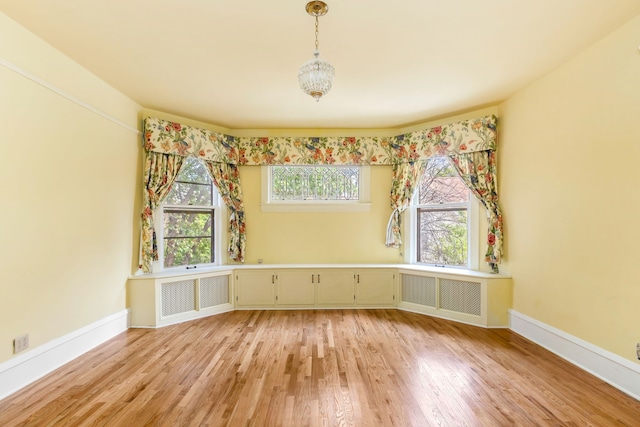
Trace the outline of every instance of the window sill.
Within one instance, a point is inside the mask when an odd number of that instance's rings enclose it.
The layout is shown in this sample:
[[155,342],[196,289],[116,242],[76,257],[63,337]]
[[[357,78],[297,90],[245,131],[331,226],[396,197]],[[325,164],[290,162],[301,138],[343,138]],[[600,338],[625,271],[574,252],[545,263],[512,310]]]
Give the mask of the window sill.
[[492,273],[466,269],[445,267],[439,267],[411,264],[229,264],[186,270],[168,270],[156,273],[151,273],[135,275],[130,276],[129,279],[135,280],[176,277],[185,277],[214,272],[231,273],[236,270],[251,269],[355,269],[377,268],[398,269],[400,272],[405,271],[424,272],[454,276],[478,278],[510,278],[510,275]]
[[183,268],[167,269],[159,272],[151,273],[137,273],[129,277],[130,280],[136,280],[149,279],[162,278],[185,277],[214,272],[231,272],[237,266],[233,265],[218,265],[214,266],[209,266],[190,269]]

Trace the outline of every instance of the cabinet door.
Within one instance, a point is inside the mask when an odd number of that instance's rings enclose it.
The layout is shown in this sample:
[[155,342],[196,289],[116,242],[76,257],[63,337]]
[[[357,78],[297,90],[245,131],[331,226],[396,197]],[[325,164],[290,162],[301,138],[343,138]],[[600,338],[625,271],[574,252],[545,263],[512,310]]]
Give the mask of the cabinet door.
[[351,270],[320,270],[317,274],[316,292],[318,305],[345,306],[355,304],[354,281],[354,272]]
[[276,302],[279,305],[290,305],[297,306],[314,305],[315,299],[315,290],[314,285],[317,279],[318,274],[310,270],[305,271],[291,270],[278,271]]
[[248,270],[246,271],[238,271],[235,275],[236,279],[235,284],[236,306],[243,307],[269,307],[274,306],[275,300],[275,292],[276,272],[269,270],[260,270],[252,271]]
[[377,269],[365,270],[356,272],[356,303],[359,305],[392,306],[395,304],[395,271],[391,270]]

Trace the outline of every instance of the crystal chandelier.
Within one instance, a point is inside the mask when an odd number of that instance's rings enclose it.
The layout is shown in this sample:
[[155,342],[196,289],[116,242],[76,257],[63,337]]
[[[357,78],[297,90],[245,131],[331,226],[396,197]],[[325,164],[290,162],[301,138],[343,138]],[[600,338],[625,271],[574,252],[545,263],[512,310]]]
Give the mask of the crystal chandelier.
[[306,10],[308,14],[315,17],[315,45],[314,58],[308,61],[302,65],[299,71],[298,76],[300,87],[306,94],[310,95],[317,101],[331,89],[334,75],[334,67],[327,62],[319,58],[319,44],[318,40],[319,30],[318,17],[325,15],[328,11],[328,5],[322,1],[312,1],[306,4]]

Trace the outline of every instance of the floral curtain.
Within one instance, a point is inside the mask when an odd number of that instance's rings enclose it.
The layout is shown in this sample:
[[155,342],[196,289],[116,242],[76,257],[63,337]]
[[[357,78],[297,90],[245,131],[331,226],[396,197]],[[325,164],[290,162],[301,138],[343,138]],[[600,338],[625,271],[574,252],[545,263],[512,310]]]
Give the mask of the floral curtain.
[[188,126],[175,122],[163,120],[157,118],[147,117],[144,122],[144,145],[145,151],[196,157],[208,161],[237,164],[238,153],[237,148],[230,144],[235,144],[233,137],[198,128]]
[[386,246],[396,248],[402,246],[400,214],[406,210],[409,206],[416,186],[425,170],[426,161],[418,161],[407,163],[398,163],[393,165],[391,193],[391,207],[393,211],[390,217],[387,227],[386,242]]
[[152,152],[148,152],[145,159],[143,204],[140,251],[139,262],[139,267],[146,273],[151,272],[151,265],[154,260],[158,260],[158,256],[156,235],[153,222],[153,213],[170,191],[172,183],[174,182],[183,163],[184,157],[177,155],[167,154]]
[[390,137],[236,137],[160,119],[149,117],[145,119],[145,149],[149,151],[197,157],[207,161],[243,165],[299,165],[322,164],[351,165],[392,165],[396,163],[422,161],[434,156],[490,150],[496,148],[496,117],[492,115],[474,119],[462,121]]
[[230,259],[240,262],[244,262],[244,257],[246,245],[246,230],[244,216],[244,211],[243,198],[238,168],[236,165],[224,163],[205,161],[207,167],[219,192],[230,212],[229,219],[229,243],[228,252]]
[[493,271],[497,273],[502,254],[503,234],[502,214],[498,202],[496,167],[495,150],[453,155],[450,156],[456,169],[465,183],[483,204],[487,210],[489,218],[487,241],[487,249],[485,260],[491,267]]

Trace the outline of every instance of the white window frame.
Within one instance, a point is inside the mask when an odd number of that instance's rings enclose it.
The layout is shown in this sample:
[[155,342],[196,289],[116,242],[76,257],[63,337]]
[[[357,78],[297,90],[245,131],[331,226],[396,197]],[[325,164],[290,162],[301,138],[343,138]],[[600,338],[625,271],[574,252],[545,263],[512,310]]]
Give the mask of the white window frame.
[[[467,205],[467,266],[444,265],[445,268],[465,269],[478,271],[480,258],[479,226],[481,211],[484,210],[472,192],[469,189],[469,202],[465,203],[453,203],[447,205],[452,207]],[[418,205],[418,185],[412,197],[410,207],[405,211],[404,240],[404,258],[406,263],[421,265],[443,267],[439,264],[430,264],[419,262],[417,259],[418,209],[427,205]]]
[[[226,208],[214,183],[213,184],[214,194],[212,206],[169,205],[162,203],[153,213],[153,219],[157,242],[158,254],[158,260],[152,262],[152,273],[156,273],[166,271],[173,271],[188,270],[219,265],[222,263],[221,250],[223,242],[221,230],[222,230],[222,217],[226,215]],[[191,264],[164,268],[164,210],[173,208],[181,210],[206,211],[213,211],[213,222],[212,224],[214,236],[214,260],[210,263]]]
[[[359,200],[275,200],[271,198],[271,191],[272,179],[271,166],[261,166],[261,208],[262,212],[365,212],[370,211],[371,206],[370,185],[370,166],[357,166],[360,168],[359,177]],[[311,167],[324,166],[330,167],[336,165],[307,165]]]

